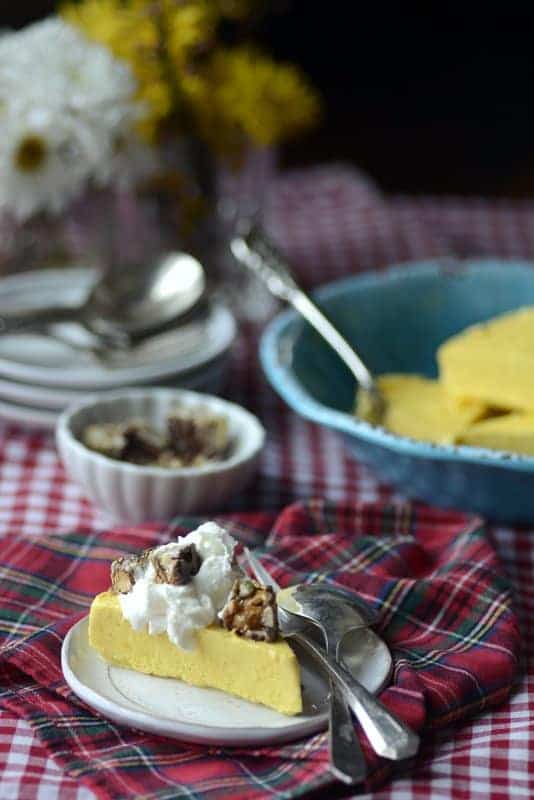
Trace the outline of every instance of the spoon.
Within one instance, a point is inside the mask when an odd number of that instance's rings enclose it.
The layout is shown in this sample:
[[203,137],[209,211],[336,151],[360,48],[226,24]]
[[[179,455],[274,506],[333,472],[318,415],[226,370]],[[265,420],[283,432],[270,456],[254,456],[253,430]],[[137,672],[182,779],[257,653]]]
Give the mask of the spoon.
[[[331,678],[330,685],[331,690],[329,725],[330,734],[329,741],[331,763],[335,768],[331,770],[346,783],[347,764],[352,764],[351,776],[355,782],[364,780],[366,773],[363,767],[365,763],[357,738],[350,712],[340,687]],[[335,619],[345,623],[343,628],[335,626],[330,631],[326,626],[326,619],[318,623],[324,636],[326,654],[338,660],[338,644],[345,632],[358,627],[367,627],[367,622],[355,611],[352,619],[340,612]],[[297,586],[279,590],[277,594],[277,603],[287,611],[302,612],[302,606],[300,602],[301,594],[297,589],[306,587]],[[340,775],[340,770],[334,766],[340,763],[344,764],[344,769]],[[354,754],[357,750],[361,751],[359,757],[355,758]],[[350,628],[346,628],[346,619],[350,624]],[[332,731],[337,731],[337,736],[332,735]],[[332,608],[327,602],[327,608]],[[315,618],[309,617],[315,623]],[[354,610],[349,606],[350,611]]]
[[264,282],[271,293],[292,305],[324,339],[337,354],[352,373],[359,387],[358,398],[358,414],[373,424],[380,424],[386,409],[386,403],[373,374],[353,348],[309,297],[297,284],[286,261],[257,227],[244,219],[240,226],[242,231],[233,237],[230,243],[230,248],[236,260],[254,272]]
[[342,593],[325,585],[312,583],[310,584],[299,584],[282,589],[277,596],[278,603],[284,608],[313,622],[321,628],[325,640],[327,652],[331,651],[336,660],[340,661],[341,643],[346,634],[354,630],[370,627],[378,622],[378,615],[371,607],[357,600],[358,609],[352,600],[345,599]]
[[103,339],[106,346],[129,347],[133,341],[161,328],[189,311],[199,302],[205,291],[206,283],[203,266],[188,253],[176,252],[167,254],[146,268],[116,274],[112,271],[103,275],[92,287],[80,305],[61,305],[0,313],[0,333],[7,334],[62,322],[76,322]]
[[[362,615],[337,594],[313,585],[298,584],[281,591],[277,596],[278,605],[291,617],[312,622],[320,627],[325,637],[327,653],[334,650],[339,664],[339,649],[343,638],[351,629],[368,627],[368,623]],[[373,695],[354,679],[352,686],[352,690],[358,702],[352,708],[370,743],[377,754],[390,759],[396,760],[414,755],[418,751],[419,737],[413,731],[394,715]]]
[[[353,722],[350,707],[341,684],[330,672],[329,722],[328,727],[329,768],[333,775],[344,783],[350,785],[358,784],[365,780],[367,773],[366,763]],[[244,553],[249,566],[257,579],[266,585],[270,585],[278,596],[282,590],[262,565],[248,549],[244,547]],[[279,622],[282,626],[286,635],[296,635],[307,626],[297,617],[283,619],[285,612],[279,606],[278,611]],[[327,648],[324,655],[332,664],[336,663],[331,652]],[[328,666],[321,660],[322,667]],[[298,639],[303,645],[303,638]]]
[[[360,723],[376,753],[392,760],[399,760],[413,756],[417,751],[419,744],[419,737],[385,708],[385,706],[366,690],[347,669],[323,649],[317,646],[305,632],[303,624],[311,621],[316,625],[316,621],[292,610],[286,609],[283,602],[278,602],[279,622],[282,634],[297,639],[323,666],[342,692],[347,702]],[[245,559],[256,578],[266,586],[270,586],[277,592],[277,600],[283,591],[262,564],[246,546],[244,550]],[[338,734],[335,728],[330,732],[334,735]],[[335,594],[338,599],[340,594],[335,590]],[[325,595],[325,588],[321,587],[321,591]]]

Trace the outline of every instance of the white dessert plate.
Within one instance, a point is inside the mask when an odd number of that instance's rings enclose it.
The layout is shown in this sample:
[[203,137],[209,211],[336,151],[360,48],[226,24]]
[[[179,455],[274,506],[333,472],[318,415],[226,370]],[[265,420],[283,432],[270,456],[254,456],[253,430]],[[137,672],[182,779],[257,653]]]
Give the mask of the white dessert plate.
[[[303,690],[304,712],[294,717],[286,716],[266,707],[248,702],[217,690],[193,687],[181,681],[156,677],[109,665],[89,646],[87,616],[73,626],[63,641],[61,657],[64,678],[74,693],[96,711],[116,723],[171,738],[189,742],[223,746],[258,746],[293,740],[315,733],[327,727],[328,718],[328,682],[310,659],[302,651],[298,652]],[[345,648],[345,661],[355,676],[372,692],[378,693],[388,681],[392,663],[391,656],[385,643],[369,629],[352,633],[349,647]]]
[[[0,403],[5,401],[11,406],[23,405],[32,407],[39,410],[56,412],[56,416],[69,405],[87,399],[90,394],[87,389],[72,389],[65,387],[56,388],[0,378]],[[158,385],[217,393],[221,386],[228,363],[228,355],[224,354],[212,362],[198,369],[178,374],[158,383]]]
[[0,378],[0,399],[11,403],[32,405],[41,409],[47,409],[57,411],[61,410],[69,404],[80,400],[87,396],[87,390],[80,390],[65,388],[54,388],[31,383],[24,383],[6,378]]
[[4,401],[0,399],[0,420],[5,422],[18,424],[30,427],[53,431],[60,411],[57,411]]
[[[11,393],[11,387],[4,393],[4,385],[10,383],[0,379],[0,421],[18,424],[43,430],[53,431],[61,413],[69,405],[89,398],[92,394],[85,391],[76,392],[72,390],[64,395],[58,390],[57,398],[63,396],[64,400],[55,407],[50,407],[50,401],[46,395],[47,389],[36,385],[34,394],[32,385],[17,384],[24,387],[19,397],[23,398],[20,402],[9,399],[12,395],[17,396],[17,388]],[[217,393],[223,384],[227,365],[225,357],[217,360],[206,368],[179,376],[162,384],[169,387],[213,393]],[[50,396],[54,396],[54,390],[50,390]]]
[[[0,375],[24,382],[71,388],[103,389],[150,381],[157,381],[182,372],[198,368],[218,357],[229,348],[235,336],[236,328],[234,317],[225,307],[214,305],[204,320],[191,322],[177,329],[151,337],[133,350],[114,359],[113,366],[104,366],[90,355],[49,337],[30,333],[0,336]],[[47,270],[10,277],[0,281],[0,319],[3,309],[20,310],[55,303],[75,304],[82,301],[94,279],[94,269]],[[72,326],[63,326],[69,330],[73,339]]]

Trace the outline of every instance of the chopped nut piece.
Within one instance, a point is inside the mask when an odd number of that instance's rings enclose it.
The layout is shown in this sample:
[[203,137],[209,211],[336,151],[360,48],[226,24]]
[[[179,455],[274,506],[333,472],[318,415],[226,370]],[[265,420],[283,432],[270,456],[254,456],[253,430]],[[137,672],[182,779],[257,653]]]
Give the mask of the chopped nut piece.
[[194,544],[191,544],[181,548],[173,553],[165,552],[158,554],[157,549],[153,554],[151,559],[155,570],[156,576],[155,581],[158,583],[166,583],[174,585],[186,585],[198,572],[202,563],[201,558]]
[[220,616],[223,626],[241,636],[259,641],[274,641],[278,638],[279,632],[277,609],[275,595],[272,588],[263,586],[248,578],[242,578],[235,581],[226,604],[222,610]]
[[229,443],[228,421],[226,417],[211,415],[205,415],[201,422],[200,427],[202,438],[204,443],[203,452],[206,458],[210,458],[223,455],[227,450]]
[[183,460],[175,455],[172,451],[167,449],[160,453],[157,459],[156,465],[159,466],[169,468],[180,468],[184,466]]
[[198,454],[190,463],[189,466],[193,466],[195,467],[202,466],[212,459],[209,458],[202,454]]
[[256,587],[253,581],[248,579],[241,579],[237,588],[238,596],[241,598],[250,597],[254,592]]
[[144,464],[154,461],[166,446],[166,438],[141,421],[131,421],[127,423],[107,423],[90,425],[84,430],[82,438],[87,447],[109,457],[131,462]]
[[122,460],[144,464],[152,462],[159,457],[166,445],[166,439],[160,434],[141,421],[132,421],[125,425],[123,434],[125,441],[125,445],[122,455]]
[[111,565],[111,576],[112,590],[117,593],[128,593],[133,587],[140,571],[145,567],[151,551],[146,549],[139,555],[122,557],[113,561]]
[[82,436],[84,444],[89,448],[95,451],[112,458],[121,458],[126,445],[126,439],[125,439],[122,425],[114,423],[106,423],[102,424],[92,424],[86,427]]
[[168,418],[168,429],[170,441],[173,451],[179,457],[185,462],[191,461],[198,453],[200,446],[197,437],[196,426],[192,420],[175,415]]
[[202,562],[200,555],[195,546],[191,544],[171,551],[167,551],[156,548],[147,549],[137,556],[133,555],[119,558],[112,562],[111,569],[111,576],[112,590],[118,593],[129,593],[140,575],[150,562],[153,566],[155,574],[155,582],[176,585],[186,585],[198,572]]
[[226,418],[195,409],[180,408],[172,412],[167,419],[167,428],[171,447],[176,455],[188,464],[195,464],[204,463],[204,460],[223,456],[228,446],[228,424]]

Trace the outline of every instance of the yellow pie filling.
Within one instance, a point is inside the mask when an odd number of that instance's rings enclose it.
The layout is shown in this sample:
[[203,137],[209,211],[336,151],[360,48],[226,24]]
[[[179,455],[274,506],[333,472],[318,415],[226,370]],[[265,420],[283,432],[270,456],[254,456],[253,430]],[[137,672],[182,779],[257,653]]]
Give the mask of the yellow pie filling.
[[302,712],[302,702],[299,664],[294,652],[283,639],[272,642],[256,641],[238,636],[232,632],[216,625],[199,630],[196,635],[196,650],[184,651],[171,642],[166,633],[152,635],[145,629],[137,632],[123,616],[118,597],[115,593],[108,591],[96,596],[91,606],[89,622],[89,642],[105,660],[113,664],[157,676],[179,679],[195,686],[215,688],[253,702],[262,704],[289,716]]
[[405,436],[418,440],[442,444],[453,444],[459,435],[474,421],[484,416],[487,407],[482,403],[476,402],[455,403],[446,393],[438,381],[411,374],[386,374],[378,377],[378,385],[386,401],[386,411],[382,423],[385,428],[398,435]]

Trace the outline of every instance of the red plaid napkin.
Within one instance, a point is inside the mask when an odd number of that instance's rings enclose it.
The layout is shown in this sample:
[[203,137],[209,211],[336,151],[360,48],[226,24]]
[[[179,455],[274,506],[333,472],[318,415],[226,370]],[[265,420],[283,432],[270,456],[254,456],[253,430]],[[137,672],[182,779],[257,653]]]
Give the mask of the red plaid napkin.
[[[360,593],[382,613],[381,632],[393,652],[395,665],[391,686],[382,693],[383,702],[415,728],[443,725],[502,701],[510,692],[518,671],[519,634],[506,579],[502,576],[493,548],[476,518],[415,505],[361,504],[328,505],[319,500],[290,506],[280,514],[237,514],[222,520],[235,536],[250,546],[258,546],[265,565],[282,584],[324,575],[329,582]],[[73,622],[86,612],[94,594],[109,586],[109,562],[117,556],[151,546],[194,527],[199,521],[182,518],[169,533],[147,526],[133,530],[122,528],[104,534],[52,536],[34,541],[20,537],[7,537],[0,560],[0,704],[29,721],[63,769],[104,798],[132,797],[259,798],[276,796],[295,797],[333,782],[328,772],[325,733],[286,746],[253,748],[212,748],[182,744],[114,725],[92,712],[71,693],[61,676],[60,659],[61,642]],[[365,745],[371,770],[367,788],[383,781],[391,773],[392,763],[376,758]]]

